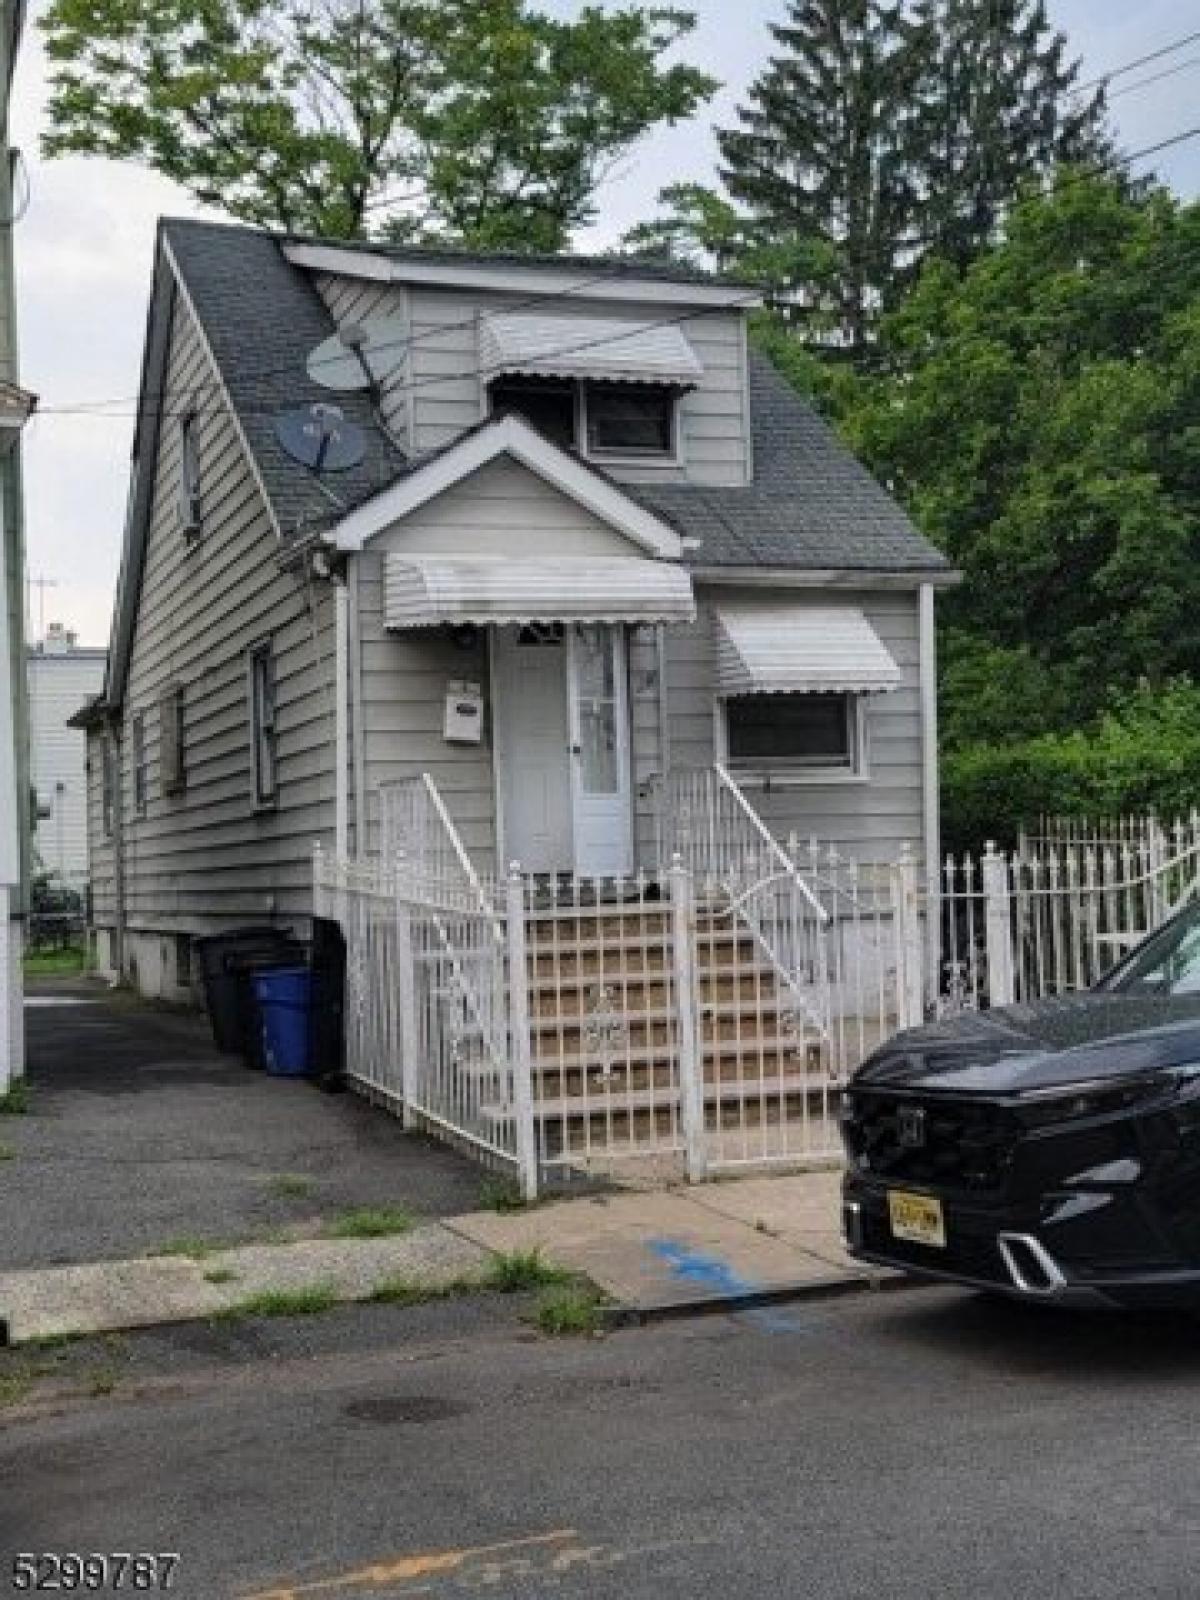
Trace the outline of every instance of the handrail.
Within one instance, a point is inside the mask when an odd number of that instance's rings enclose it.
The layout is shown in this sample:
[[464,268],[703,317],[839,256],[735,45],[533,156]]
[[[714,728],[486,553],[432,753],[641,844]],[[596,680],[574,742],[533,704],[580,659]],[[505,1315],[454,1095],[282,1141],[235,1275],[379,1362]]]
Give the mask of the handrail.
[[447,837],[455,857],[481,909],[488,914],[498,941],[503,943],[503,929],[494,904],[485,889],[431,775],[426,771],[422,776],[423,786],[436,815]]
[[716,762],[713,769],[720,783],[735,802],[744,818],[776,861],[782,874],[790,876],[822,925],[827,925],[832,918],[819,901],[792,859],[775,838],[749,802],[741,788],[721,763]]

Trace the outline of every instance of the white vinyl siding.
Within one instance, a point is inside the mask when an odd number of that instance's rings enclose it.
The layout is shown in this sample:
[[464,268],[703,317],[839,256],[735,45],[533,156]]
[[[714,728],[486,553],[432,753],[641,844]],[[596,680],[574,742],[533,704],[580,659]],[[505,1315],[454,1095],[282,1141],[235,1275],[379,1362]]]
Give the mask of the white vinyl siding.
[[88,874],[87,772],[87,741],[84,732],[68,726],[68,719],[103,686],[104,652],[96,650],[61,654],[32,654],[28,664],[31,778],[40,805],[48,806],[51,814],[37,823],[34,846],[45,868],[75,886],[84,883]]

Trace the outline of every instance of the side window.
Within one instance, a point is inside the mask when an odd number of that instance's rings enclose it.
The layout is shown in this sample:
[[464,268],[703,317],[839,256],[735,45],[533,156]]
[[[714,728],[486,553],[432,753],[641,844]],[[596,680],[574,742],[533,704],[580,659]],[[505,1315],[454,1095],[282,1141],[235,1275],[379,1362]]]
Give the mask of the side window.
[[183,687],[174,686],[164,691],[159,701],[160,721],[160,768],[162,792],[167,795],[181,793],[186,788],[186,771],[184,729],[185,700]]
[[729,696],[724,703],[726,758],[731,768],[772,771],[785,770],[854,773],[861,770],[863,763],[856,696],[844,694],[782,693]]
[[277,796],[276,717],[275,664],[271,642],[265,642],[252,648],[249,659],[249,684],[252,757],[253,800],[256,807],[273,806]]
[[138,712],[132,717],[131,732],[133,782],[133,797],[135,814],[140,817],[144,817],[147,811],[148,793],[148,772],[144,713]]
[[179,426],[180,489],[179,510],[182,530],[188,538],[197,538],[201,532],[202,516],[202,497],[201,466],[199,446],[198,415],[192,410],[181,418]]
[[589,455],[653,457],[672,457],[676,450],[676,397],[672,389],[651,385],[591,382],[586,387],[586,442]]

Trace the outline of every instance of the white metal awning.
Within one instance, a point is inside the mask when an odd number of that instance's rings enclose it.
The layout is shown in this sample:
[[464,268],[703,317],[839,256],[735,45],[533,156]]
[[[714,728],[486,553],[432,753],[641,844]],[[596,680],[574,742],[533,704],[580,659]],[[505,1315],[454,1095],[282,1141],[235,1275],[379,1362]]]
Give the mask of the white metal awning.
[[465,556],[421,556],[389,552],[385,558],[384,602],[386,626],[395,631],[448,624],[489,624],[590,621],[644,623],[687,623],[695,620],[695,604],[689,572],[674,563],[635,558],[564,558],[552,561]]
[[513,374],[694,386],[704,374],[702,364],[679,325],[646,324],[617,319],[554,316],[529,313],[500,313],[484,317],[481,328],[481,359],[485,378]]
[[745,607],[728,605],[716,611],[717,692],[720,696],[781,693],[863,693],[893,691],[901,686],[900,667],[861,611],[848,608],[814,608],[797,606]]

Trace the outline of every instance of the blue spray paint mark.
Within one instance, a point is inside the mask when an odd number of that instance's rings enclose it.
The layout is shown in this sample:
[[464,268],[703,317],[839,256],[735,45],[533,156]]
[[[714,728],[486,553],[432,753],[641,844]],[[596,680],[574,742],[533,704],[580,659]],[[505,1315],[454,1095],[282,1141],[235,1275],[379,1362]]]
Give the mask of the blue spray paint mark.
[[[648,1248],[669,1266],[673,1275],[682,1280],[699,1284],[709,1289],[714,1294],[732,1299],[757,1292],[759,1286],[743,1278],[726,1262],[719,1257],[703,1254],[676,1240],[662,1238],[648,1240]],[[741,1314],[768,1332],[799,1332],[799,1325],[790,1318],[768,1309],[755,1309]]]

